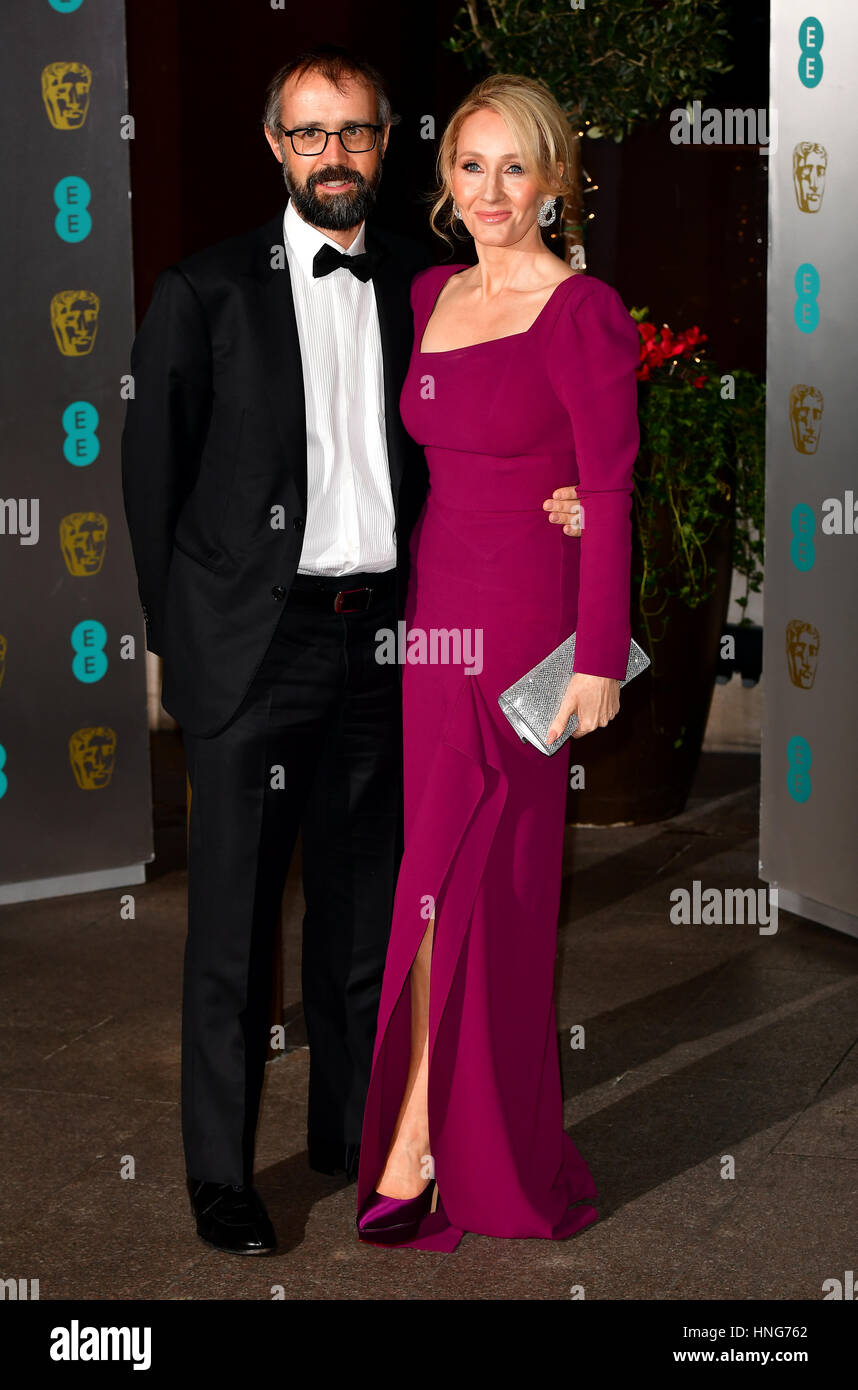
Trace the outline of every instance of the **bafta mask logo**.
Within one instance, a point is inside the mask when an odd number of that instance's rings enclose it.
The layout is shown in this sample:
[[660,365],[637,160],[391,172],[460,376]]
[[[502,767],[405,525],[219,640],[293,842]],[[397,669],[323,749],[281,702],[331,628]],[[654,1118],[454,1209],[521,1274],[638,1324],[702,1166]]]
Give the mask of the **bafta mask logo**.
[[7,650],[8,645],[6,637],[0,633],[0,688],[2,686],[5,673]]
[[78,786],[82,789],[102,789],[109,785],[114,766],[117,741],[117,736],[111,728],[104,726],[77,729],[69,738],[69,756]]
[[100,572],[106,549],[107,519],[104,514],[93,512],[70,513],[61,519],[59,528],[61,549],[69,572],[75,576],[90,576]]
[[795,687],[802,689],[812,689],[815,679],[820,639],[818,630],[810,623],[795,619],[788,622],[786,629],[786,650],[790,680]]
[[823,393],[812,385],[796,384],[790,388],[789,407],[790,424],[793,446],[799,452],[806,455],[815,455],[819,441],[824,405]]
[[51,125],[57,130],[76,130],[84,125],[88,113],[92,79],[92,72],[86,64],[74,61],[48,63],[43,70],[41,77],[43,99]]
[[94,345],[98,324],[100,300],[94,292],[86,290],[68,290],[59,292],[53,296],[50,306],[51,322],[56,342],[61,354],[70,357],[81,357],[90,353]]
[[793,180],[796,199],[799,210],[806,213],[817,213],[821,208],[824,191],[828,157],[827,152],[823,146],[814,142],[804,141],[798,143],[793,149]]

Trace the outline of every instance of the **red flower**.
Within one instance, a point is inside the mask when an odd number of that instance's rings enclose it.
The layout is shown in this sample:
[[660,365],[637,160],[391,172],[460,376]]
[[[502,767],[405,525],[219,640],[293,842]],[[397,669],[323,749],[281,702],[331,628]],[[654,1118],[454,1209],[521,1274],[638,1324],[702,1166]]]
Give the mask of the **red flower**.
[[[651,322],[639,322],[640,348],[640,364],[636,373],[639,380],[648,380],[655,369],[677,361],[684,357],[693,356],[701,344],[707,341],[707,336],[695,325],[674,335],[669,325],[665,323],[658,330]],[[704,375],[693,379],[694,386],[702,386],[708,380]]]
[[669,326],[665,324],[662,329],[660,337],[660,345],[662,353],[665,359],[671,358],[678,355],[680,350],[679,341],[673,338]]

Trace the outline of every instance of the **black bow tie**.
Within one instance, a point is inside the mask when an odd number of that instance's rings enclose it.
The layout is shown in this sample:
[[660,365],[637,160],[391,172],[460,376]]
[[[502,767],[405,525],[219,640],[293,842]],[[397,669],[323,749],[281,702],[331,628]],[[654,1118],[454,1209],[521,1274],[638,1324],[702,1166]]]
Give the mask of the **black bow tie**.
[[368,252],[352,255],[342,253],[326,242],[313,257],[313,278],[321,277],[340,267],[345,267],[362,282],[368,281],[374,273],[378,265],[379,257],[376,252]]

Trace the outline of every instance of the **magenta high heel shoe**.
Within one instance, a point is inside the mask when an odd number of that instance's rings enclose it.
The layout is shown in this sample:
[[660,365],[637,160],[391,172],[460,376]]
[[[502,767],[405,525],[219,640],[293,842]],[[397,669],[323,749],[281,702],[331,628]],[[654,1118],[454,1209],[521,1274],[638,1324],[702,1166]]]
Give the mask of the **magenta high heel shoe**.
[[408,1199],[393,1199],[374,1191],[364,1204],[357,1218],[358,1235],[360,1240],[377,1245],[393,1246],[405,1243],[416,1237],[421,1222],[428,1215],[435,1212],[438,1200],[438,1189],[436,1180],[430,1179],[425,1189],[415,1197]]

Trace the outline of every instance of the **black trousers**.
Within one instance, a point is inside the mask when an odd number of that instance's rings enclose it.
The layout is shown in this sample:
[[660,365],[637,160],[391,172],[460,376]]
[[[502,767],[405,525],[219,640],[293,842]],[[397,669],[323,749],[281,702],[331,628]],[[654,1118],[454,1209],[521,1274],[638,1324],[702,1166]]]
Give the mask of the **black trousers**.
[[[376,630],[397,627],[392,573],[317,581],[296,577],[269,649],[240,708],[222,732],[206,738],[184,735],[191,792],[188,864],[188,931],[185,955],[182,1037],[182,1124],[187,1173],[214,1182],[249,1183],[269,1033],[274,939],[289,862],[301,828],[305,906],[302,949],[302,991],[310,1054],[308,1138],[312,1144],[359,1145],[401,843],[401,689],[398,666],[377,662]],[[366,611],[335,613],[334,592],[379,583]],[[326,592],[324,609],[312,597],[318,589]]]

